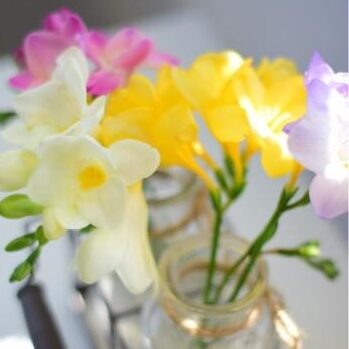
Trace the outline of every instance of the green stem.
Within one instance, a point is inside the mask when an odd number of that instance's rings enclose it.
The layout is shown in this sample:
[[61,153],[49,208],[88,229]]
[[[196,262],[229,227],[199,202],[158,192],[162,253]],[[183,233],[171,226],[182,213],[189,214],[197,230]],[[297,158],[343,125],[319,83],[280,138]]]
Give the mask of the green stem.
[[279,221],[283,213],[287,210],[288,204],[292,197],[294,196],[295,192],[290,192],[286,190],[282,190],[278,204],[272,216],[265,227],[261,233],[251,245],[248,251],[248,255],[249,261],[242,272],[239,278],[230,298],[229,297],[229,302],[235,301],[239,294],[255,264],[265,244],[273,238],[276,233],[278,226]]
[[208,271],[204,293],[204,301],[207,305],[210,303],[210,297],[212,286],[212,282],[216,268],[217,260],[217,255],[220,237],[221,233],[222,215],[223,214],[222,210],[216,209],[216,215],[214,224],[214,228],[212,237],[210,257],[209,262]]

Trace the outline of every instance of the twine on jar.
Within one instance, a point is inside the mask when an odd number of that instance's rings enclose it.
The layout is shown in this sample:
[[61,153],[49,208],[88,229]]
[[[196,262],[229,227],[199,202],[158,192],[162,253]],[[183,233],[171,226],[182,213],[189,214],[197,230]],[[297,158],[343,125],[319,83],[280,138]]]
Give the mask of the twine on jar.
[[303,336],[302,332],[299,328],[295,322],[286,310],[285,305],[282,298],[278,292],[271,288],[267,288],[265,295],[266,300],[271,312],[271,314],[276,331],[282,341],[291,349],[303,349]]

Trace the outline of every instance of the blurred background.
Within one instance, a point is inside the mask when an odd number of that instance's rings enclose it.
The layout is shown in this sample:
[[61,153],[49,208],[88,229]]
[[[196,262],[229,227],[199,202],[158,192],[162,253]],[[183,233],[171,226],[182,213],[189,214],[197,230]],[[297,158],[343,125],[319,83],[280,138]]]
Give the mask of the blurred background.
[[[67,0],[37,0],[33,1],[13,0],[2,1],[2,9],[0,15],[0,54],[5,54],[13,50],[21,41],[25,33],[38,27],[42,19],[47,12],[63,6],[68,7],[79,12],[90,26],[103,27],[112,27],[124,24],[137,24],[141,20],[162,16],[180,21],[180,17],[190,14],[203,17],[208,27],[216,32],[227,47],[232,47],[240,51],[244,54],[258,58],[263,55],[286,55],[294,58],[304,67],[312,51],[317,48],[337,70],[345,70],[347,66],[348,40],[348,7],[347,0],[294,0],[290,1],[270,0],[129,0],[85,0],[81,1]],[[190,41],[190,31],[186,36],[170,37],[168,41]],[[201,40],[205,42],[204,35]]]
[[[198,55],[207,51],[233,48],[258,60],[264,56],[285,56],[295,59],[301,70],[305,69],[314,50],[318,50],[337,71],[348,71],[348,0],[131,0],[34,0],[2,0],[0,15],[0,109],[9,108],[12,94],[6,85],[7,78],[12,75],[15,69],[8,56],[20,43],[25,34],[37,28],[46,14],[61,7],[68,7],[78,12],[90,27],[102,27],[110,30],[126,25],[135,25],[154,38],[161,49],[178,56],[186,66]],[[347,311],[348,306],[347,215],[332,222],[325,222],[317,219],[310,208],[298,213],[292,214],[283,223],[278,243],[293,245],[311,238],[317,238],[323,241],[325,254],[335,257],[341,270],[341,277],[333,284],[296,262],[280,261],[273,263],[271,273],[272,280],[286,297],[291,311],[307,333],[306,349],[343,349],[348,347],[348,324]],[[40,267],[39,278],[46,288],[49,300],[69,348],[76,349],[90,349],[85,330],[73,315],[70,305],[72,292],[71,252],[66,240],[60,240],[44,253]],[[255,233],[268,216],[280,186],[280,182],[268,180],[261,172],[257,161],[251,170],[251,184],[245,199],[234,210],[238,230],[250,236]],[[8,274],[21,259],[19,255],[10,255],[0,251],[0,349],[26,349],[31,347],[1,338],[16,335],[25,335],[26,331],[16,296],[17,287],[7,282]],[[0,250],[17,233],[21,232],[21,222],[0,220]],[[7,146],[0,140],[0,151]],[[256,202],[264,203],[256,209]],[[253,210],[253,220],[249,216]]]

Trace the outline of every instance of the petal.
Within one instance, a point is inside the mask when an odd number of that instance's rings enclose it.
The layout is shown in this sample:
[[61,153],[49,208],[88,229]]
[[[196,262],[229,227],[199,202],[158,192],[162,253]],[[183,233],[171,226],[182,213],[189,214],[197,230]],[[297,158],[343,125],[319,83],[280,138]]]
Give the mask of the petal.
[[87,107],[82,119],[77,123],[67,130],[66,134],[73,135],[78,135],[91,134],[96,128],[99,124],[104,114],[106,102],[106,97],[102,96],[94,99],[92,103]]
[[344,213],[348,212],[348,177],[339,180],[326,178],[318,174],[313,180],[310,187],[310,194],[311,202],[317,215],[322,218],[327,219],[331,219]]
[[105,95],[111,92],[124,85],[126,78],[125,74],[120,72],[116,73],[108,71],[101,70],[91,74],[90,79],[89,77],[87,88],[89,93],[94,96]]
[[94,61],[98,65],[103,65],[105,58],[105,50],[108,40],[107,36],[103,32],[99,31],[90,31],[82,36],[81,40],[84,50],[89,58]]
[[153,47],[152,41],[149,39],[143,39],[126,50],[120,55],[113,60],[113,65],[116,69],[120,68],[125,70],[131,72],[147,58]]
[[330,82],[333,78],[334,77],[334,73],[332,69],[324,60],[318,52],[315,52],[312,57],[308,70],[305,75],[305,80],[307,84],[316,79],[319,79],[326,83]]
[[159,153],[156,149],[145,143],[135,140],[122,140],[116,143],[115,143],[109,148],[111,157],[118,175],[122,179],[126,185],[131,185],[153,174],[159,165],[160,161]]
[[42,216],[44,232],[45,235],[48,240],[54,240],[59,238],[63,235],[64,235],[66,231],[64,227],[60,224],[55,215],[52,209],[48,208],[46,208],[43,212]]
[[240,108],[236,106],[220,106],[211,111],[207,114],[205,118],[210,129],[219,142],[224,143],[239,142],[245,139],[249,131],[249,124],[245,112]]
[[76,230],[85,227],[91,223],[82,217],[77,210],[73,202],[71,203],[67,200],[60,204],[56,204],[54,208],[54,213],[57,220],[61,225],[67,229],[72,229]]
[[150,66],[151,67],[156,68],[160,67],[164,65],[169,65],[176,66],[180,64],[180,60],[178,58],[166,53],[161,53],[153,51],[147,58],[145,64]]
[[16,75],[10,79],[9,78],[9,83],[11,87],[17,90],[21,91],[29,88],[30,87],[34,86],[39,83],[40,83],[40,80],[35,79],[31,73],[26,71],[26,72],[21,73]]
[[116,235],[112,233],[97,230],[90,233],[88,237],[83,241],[77,252],[76,259],[77,272],[81,280],[86,283],[93,283],[97,281],[107,274],[114,270],[120,259],[120,255],[123,251],[120,249],[120,245]]
[[289,173],[295,169],[296,161],[294,160],[287,147],[287,142],[286,138],[284,134],[280,134],[272,138],[262,141],[261,153],[261,159],[262,165],[267,175],[273,178],[279,177],[285,175]]
[[119,179],[114,177],[114,178],[109,179],[107,183],[98,188],[87,191],[82,193],[77,204],[78,210],[81,216],[86,219],[90,223],[97,227],[108,229],[114,229],[121,224],[121,220],[123,216],[126,197],[126,189],[124,183]]
[[148,217],[147,207],[145,201],[142,190],[139,186],[134,186],[129,192],[124,220],[124,224],[121,230],[116,231],[115,234],[120,234],[125,237],[124,244],[118,248],[123,250],[122,258],[118,264],[116,270],[121,279],[130,292],[137,294],[145,291],[156,279],[156,268],[150,246],[147,229]]
[[108,57],[115,57],[116,53],[120,53],[121,51],[125,50],[136,43],[144,39],[144,37],[141,32],[136,29],[137,28],[128,27],[119,31],[113,36],[109,39],[107,46],[107,52],[106,52]]
[[22,188],[26,185],[28,180],[34,169],[37,162],[37,157],[31,152],[24,150],[15,150],[0,154],[0,191],[14,191]]
[[43,26],[46,30],[60,34],[68,38],[74,39],[76,35],[84,33],[86,31],[86,27],[83,21],[80,16],[66,8],[63,8],[50,14],[43,20]]
[[53,33],[41,31],[29,34],[26,38],[24,44],[24,49],[26,61],[27,66],[29,70],[34,76],[43,80],[43,81],[47,80],[50,76],[55,65],[57,57],[69,46],[65,40],[59,36]]

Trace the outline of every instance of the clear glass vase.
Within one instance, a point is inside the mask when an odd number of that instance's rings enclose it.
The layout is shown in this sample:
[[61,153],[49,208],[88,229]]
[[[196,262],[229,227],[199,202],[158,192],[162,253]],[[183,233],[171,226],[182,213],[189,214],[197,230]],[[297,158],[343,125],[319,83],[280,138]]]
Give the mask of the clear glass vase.
[[[155,256],[157,260],[167,248],[175,242],[203,231],[209,231],[212,219],[212,212],[206,189],[196,176],[191,173],[180,168],[173,168],[165,171],[159,171],[144,183],[145,194],[148,204],[150,219],[150,242]],[[83,314],[97,349],[101,348],[120,349],[139,349],[141,334],[141,328],[139,318],[141,307],[148,295],[134,296],[127,291],[116,274],[112,273],[93,286],[78,286],[79,293],[83,296]]]
[[[193,236],[174,245],[164,253],[159,265],[160,275],[157,298],[147,303],[142,314],[142,322],[144,329],[143,348],[150,349],[271,349],[280,349],[280,343],[272,319],[271,312],[265,297],[267,282],[266,268],[263,261],[259,262],[250,276],[247,285],[239,299],[231,304],[225,303],[232,291],[233,282],[227,286],[221,303],[217,305],[203,305],[202,298],[207,272],[209,253],[209,238],[198,236]],[[246,250],[246,242],[232,235],[223,235],[221,241],[217,269],[213,284],[217,286],[227,268]]]

